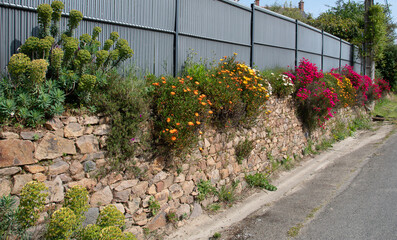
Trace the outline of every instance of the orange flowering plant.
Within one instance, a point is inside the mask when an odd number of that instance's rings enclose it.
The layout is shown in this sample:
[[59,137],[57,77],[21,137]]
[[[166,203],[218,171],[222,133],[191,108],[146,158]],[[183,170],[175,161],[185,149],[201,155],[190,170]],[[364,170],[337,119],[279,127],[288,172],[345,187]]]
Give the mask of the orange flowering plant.
[[236,53],[231,57],[226,57],[222,58],[217,66],[208,70],[201,64],[190,64],[185,69],[185,73],[192,77],[194,82],[197,84],[199,90],[209,97],[207,102],[213,114],[213,119],[217,125],[226,127],[238,124],[256,116],[260,107],[263,106],[269,96],[266,87],[266,83],[264,79],[259,76],[258,72],[242,63],[236,61]]
[[166,145],[175,150],[181,150],[190,144],[199,130],[206,121],[208,114],[208,100],[205,94],[203,94],[197,89],[197,85],[190,76],[174,78],[172,77],[162,77],[158,78],[152,75],[147,77],[148,82],[153,90],[152,95],[153,99],[152,106],[154,117],[154,135],[157,144]]

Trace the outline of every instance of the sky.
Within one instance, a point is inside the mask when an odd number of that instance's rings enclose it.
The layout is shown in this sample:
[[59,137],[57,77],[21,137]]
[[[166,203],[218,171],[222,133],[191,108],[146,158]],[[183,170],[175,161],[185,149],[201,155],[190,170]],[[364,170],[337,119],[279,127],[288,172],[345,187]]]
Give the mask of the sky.
[[[330,8],[327,6],[335,6],[336,0],[304,0],[304,4],[305,12],[307,13],[311,13],[314,17],[318,17],[319,14],[328,10]],[[271,5],[275,3],[282,5],[286,2],[288,3],[288,6],[291,2],[293,6],[297,7],[300,0],[260,0],[260,6]],[[397,0],[388,0],[389,5],[391,5],[391,9],[392,15],[394,22],[397,22]],[[252,3],[254,3],[254,0],[240,0],[240,2],[238,3],[248,6]],[[376,0],[373,2],[378,3],[385,4],[385,0]],[[362,0],[358,2],[365,2]]]

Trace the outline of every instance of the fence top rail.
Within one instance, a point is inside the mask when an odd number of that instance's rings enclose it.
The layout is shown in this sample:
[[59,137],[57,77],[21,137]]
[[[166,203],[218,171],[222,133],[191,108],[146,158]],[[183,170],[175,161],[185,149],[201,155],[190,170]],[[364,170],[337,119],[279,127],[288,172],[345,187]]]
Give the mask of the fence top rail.
[[241,4],[239,4],[230,0],[218,0],[220,1],[233,6],[247,11],[250,12],[251,12],[251,8],[243,5]]
[[288,21],[292,23],[295,23],[296,20],[283,15],[272,11],[264,8],[255,6],[255,10],[256,10],[260,11],[269,15],[271,15],[280,19]]
[[336,40],[340,41],[340,38],[333,35],[329,33],[324,31],[324,35],[325,35]]

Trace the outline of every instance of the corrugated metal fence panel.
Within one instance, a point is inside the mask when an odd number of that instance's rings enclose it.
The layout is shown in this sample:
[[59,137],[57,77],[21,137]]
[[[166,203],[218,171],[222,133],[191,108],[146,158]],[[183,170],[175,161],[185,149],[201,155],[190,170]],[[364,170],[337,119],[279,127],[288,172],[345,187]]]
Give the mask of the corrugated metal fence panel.
[[8,63],[9,59],[25,41],[25,40],[32,35],[38,35],[37,20],[37,14],[33,12],[28,12],[16,9],[8,8],[0,8],[0,20],[1,18],[0,27],[0,37],[1,41],[0,46],[0,72],[4,72],[4,70]]
[[[111,32],[118,31],[121,38],[127,39],[135,53],[134,57],[128,64],[133,63],[145,70],[158,75],[172,73],[174,57],[173,52],[176,4],[176,0],[69,0],[63,0],[65,7],[64,12],[68,13],[72,8],[83,12],[85,18],[76,31],[76,37],[84,33],[91,34],[93,27],[100,26],[103,30],[99,38],[102,43],[108,38]],[[179,21],[178,70],[183,64],[191,48],[198,53],[198,58],[217,60],[225,55],[230,55],[234,52],[238,53],[238,60],[249,63],[250,57],[251,31],[251,9],[225,0],[180,0]],[[279,66],[285,67],[294,65],[295,57],[295,23],[289,19],[280,17],[268,11],[255,8],[255,27],[254,64],[260,69]],[[53,0],[0,0],[6,6],[0,6],[0,63],[1,72],[8,63],[10,57],[16,50],[30,36],[38,34],[37,14],[32,10],[42,3],[51,3]],[[298,60],[304,57],[312,61],[320,68],[321,64],[321,31],[299,22],[298,31]],[[331,38],[325,40],[324,53],[339,58],[339,49]],[[340,66],[338,60],[324,57],[324,70]],[[350,59],[350,45],[344,42],[342,48],[343,64]],[[61,18],[61,32],[66,30],[68,18]],[[354,69],[361,69],[361,59],[355,59]]]
[[[352,58],[352,46],[350,44],[343,41],[342,42],[342,47],[341,56],[342,60],[344,60],[350,62]],[[351,63],[348,64],[351,65]]]
[[225,3],[224,1],[204,0],[197,1],[187,0],[180,0],[180,12],[179,31],[183,33],[229,41],[244,44],[250,44],[250,28],[251,14],[249,10],[246,10],[231,4]]
[[332,58],[328,57],[324,57],[323,70],[324,72],[328,72],[332,69],[334,68],[338,68],[339,66],[339,59]]
[[[94,0],[63,0],[65,7],[63,11],[65,13],[69,13],[72,9],[76,9],[82,12],[85,17],[93,18],[139,25],[169,30],[174,30],[175,1],[176,0]],[[34,1],[28,0],[2,0],[1,2],[35,8],[42,3],[52,4],[53,0],[38,0]]]
[[277,46],[287,48],[295,48],[295,23],[284,19],[279,18],[261,11],[256,11],[254,17],[255,15],[254,23],[255,21],[255,43]]
[[258,66],[258,69],[266,69],[279,67],[286,68],[293,67],[295,64],[295,51],[293,50],[284,49],[267,46],[257,45],[255,45],[254,64],[256,66]]
[[324,33],[324,55],[332,57],[339,58],[340,52],[340,41],[334,37],[332,36],[327,35],[329,34]]
[[225,56],[230,56],[234,53],[238,54],[236,59],[241,62],[246,62],[244,63],[249,64],[250,56],[250,49],[249,47],[231,44],[214,41],[205,40],[186,36],[180,36],[179,41],[179,49],[178,60],[179,58],[178,66],[178,70],[182,69],[186,60],[190,57],[193,57],[193,60],[197,62],[201,60],[205,62],[219,62],[219,59]]
[[307,52],[321,54],[322,44],[322,36],[321,31],[317,30],[313,30],[315,29],[302,24],[304,23],[299,23],[298,28],[298,50],[307,51]]

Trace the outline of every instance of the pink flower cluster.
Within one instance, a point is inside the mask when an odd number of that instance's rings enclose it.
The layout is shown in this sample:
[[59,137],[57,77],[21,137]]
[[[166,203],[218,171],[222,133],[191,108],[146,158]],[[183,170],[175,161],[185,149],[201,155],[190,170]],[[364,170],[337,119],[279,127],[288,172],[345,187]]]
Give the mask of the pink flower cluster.
[[365,105],[369,101],[380,99],[384,93],[390,92],[390,85],[386,80],[382,79],[376,79],[374,82],[369,76],[363,76],[354,71],[351,66],[346,65],[342,70],[342,74],[349,78],[353,86],[357,92],[357,103],[360,105]]

